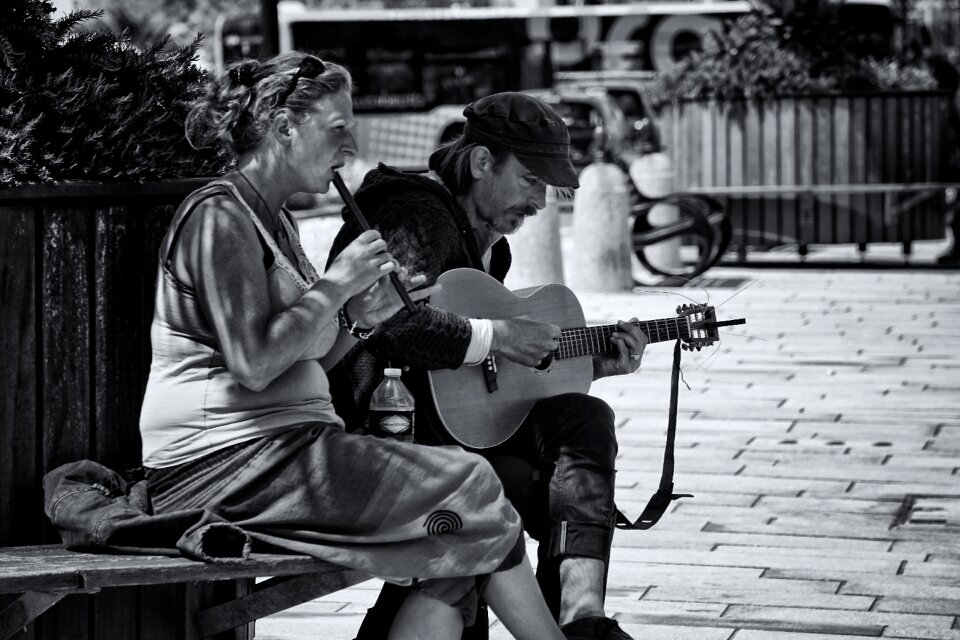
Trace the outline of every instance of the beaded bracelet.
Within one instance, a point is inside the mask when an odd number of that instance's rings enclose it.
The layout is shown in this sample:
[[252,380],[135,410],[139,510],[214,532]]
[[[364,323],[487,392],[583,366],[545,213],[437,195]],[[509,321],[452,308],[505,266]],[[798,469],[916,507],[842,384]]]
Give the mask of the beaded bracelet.
[[348,331],[349,334],[361,340],[367,340],[374,332],[377,327],[367,328],[359,327],[355,321],[351,321],[347,313],[344,304],[344,306],[339,309],[338,316],[339,324]]

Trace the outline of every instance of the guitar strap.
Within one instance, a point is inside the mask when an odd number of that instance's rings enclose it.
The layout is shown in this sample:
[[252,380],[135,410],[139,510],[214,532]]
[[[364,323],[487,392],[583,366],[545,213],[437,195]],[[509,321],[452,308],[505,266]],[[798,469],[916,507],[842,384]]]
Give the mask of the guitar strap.
[[694,497],[690,494],[673,494],[674,453],[681,351],[681,341],[677,340],[674,351],[671,380],[670,399],[667,434],[660,484],[657,492],[653,494],[643,511],[636,521],[632,522],[618,508],[616,515],[616,527],[625,530],[646,530],[654,526],[666,511],[672,501],[686,497]]

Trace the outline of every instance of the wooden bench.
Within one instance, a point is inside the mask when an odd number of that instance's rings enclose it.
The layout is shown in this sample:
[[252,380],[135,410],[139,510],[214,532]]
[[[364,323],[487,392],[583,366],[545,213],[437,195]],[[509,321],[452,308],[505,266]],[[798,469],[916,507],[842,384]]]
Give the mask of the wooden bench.
[[[186,614],[193,626],[182,635],[187,640],[205,638],[241,627],[239,637],[253,638],[252,629],[242,628],[260,618],[356,584],[370,578],[365,574],[305,556],[272,554],[252,554],[248,560],[228,563],[209,564],[177,557],[97,554],[68,551],[58,545],[0,547],[0,594],[20,594],[18,598],[0,612],[0,640],[7,640],[69,594],[95,594],[106,588],[247,579],[243,588],[218,602],[209,602],[194,598]],[[271,578],[254,584],[254,578],[266,576]]]

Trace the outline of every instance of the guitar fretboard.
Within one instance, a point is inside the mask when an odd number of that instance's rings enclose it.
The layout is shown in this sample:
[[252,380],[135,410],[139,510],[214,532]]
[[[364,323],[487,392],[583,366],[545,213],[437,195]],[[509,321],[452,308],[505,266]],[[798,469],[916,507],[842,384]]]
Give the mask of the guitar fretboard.
[[[560,359],[578,357],[614,351],[615,347],[610,338],[612,334],[618,330],[617,325],[601,325],[597,326],[562,330],[558,349],[554,354],[554,359]],[[686,317],[633,322],[632,324],[642,329],[647,336],[650,343],[675,340],[682,338],[689,338],[689,323]]]

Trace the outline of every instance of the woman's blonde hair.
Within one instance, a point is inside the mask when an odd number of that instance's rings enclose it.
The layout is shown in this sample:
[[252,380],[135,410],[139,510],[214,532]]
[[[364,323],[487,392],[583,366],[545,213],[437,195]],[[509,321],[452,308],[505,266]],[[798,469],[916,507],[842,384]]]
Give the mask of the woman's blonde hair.
[[289,86],[307,54],[298,51],[277,55],[267,61],[243,60],[230,65],[210,82],[205,96],[197,100],[190,109],[185,123],[186,139],[195,149],[221,143],[235,156],[254,148],[262,142],[269,128],[272,118],[280,108],[289,110],[295,122],[302,122],[319,99],[351,88],[351,76],[345,68],[335,63],[323,62],[323,71],[313,78],[300,74],[292,91]]

